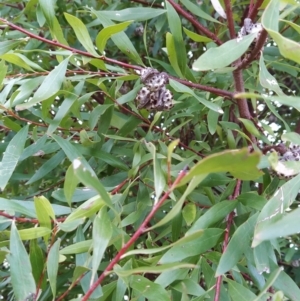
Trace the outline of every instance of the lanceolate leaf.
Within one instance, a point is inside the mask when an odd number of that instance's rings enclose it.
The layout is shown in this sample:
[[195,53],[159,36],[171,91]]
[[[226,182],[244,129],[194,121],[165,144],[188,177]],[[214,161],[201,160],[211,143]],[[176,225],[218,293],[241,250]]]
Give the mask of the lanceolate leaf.
[[45,79],[41,85],[35,93],[33,97],[30,101],[17,106],[17,109],[21,110],[26,109],[31,107],[37,103],[47,99],[55,94],[59,91],[65,77],[65,73],[68,65],[69,58],[67,58],[63,61],[47,75]]
[[238,43],[237,39],[231,40],[218,47],[208,49],[208,50],[195,61],[193,65],[193,69],[197,71],[203,71],[223,68],[228,66],[243,55],[247,50],[252,42],[255,38],[256,34],[251,34],[246,36],[240,41]]
[[262,23],[264,27],[268,32],[270,36],[271,36],[278,46],[281,55],[288,59],[292,60],[300,64],[300,47],[299,43],[285,37],[278,32],[279,15],[279,11],[280,1],[278,0],[271,0],[264,12],[262,18]]
[[91,282],[93,282],[100,263],[102,259],[109,242],[112,235],[112,224],[107,212],[107,207],[102,207],[97,215],[94,220],[93,225],[93,250],[92,269],[92,273]]
[[28,126],[26,126],[18,132],[13,138],[8,145],[2,158],[2,160],[0,164],[0,190],[4,190],[17,165],[19,159],[23,151],[25,143],[27,138],[28,130]]
[[17,301],[22,301],[33,297],[36,291],[36,287],[34,279],[32,274],[32,270],[28,254],[21,240],[16,227],[15,222],[12,222],[11,230],[10,243],[10,253],[9,258],[11,277],[11,281],[13,288],[14,295]]
[[262,210],[258,217],[255,231],[254,235],[253,246],[256,246],[260,243],[265,240],[270,240],[276,237],[293,234],[299,232],[299,226],[295,217],[299,215],[299,209],[296,209],[290,213],[287,213],[286,210],[291,205],[299,191],[300,187],[300,175],[298,175],[289,181],[285,184],[280,187],[275,193],[273,197],[269,200]]
[[60,239],[59,239],[52,245],[47,258],[47,272],[50,285],[53,296],[54,299],[56,295],[57,271],[58,273],[59,259],[59,253],[60,243]]
[[85,48],[88,52],[96,57],[99,57],[99,54],[96,52],[93,44],[88,31],[86,27],[82,21],[74,16],[66,13],[64,13],[64,15],[68,22],[71,26],[73,29],[75,33],[77,38],[80,42]]
[[107,40],[113,35],[120,32],[125,30],[132,22],[133,21],[129,21],[122,23],[109,26],[108,26],[100,31],[96,38],[96,45],[98,49],[102,54],[104,50]]
[[256,166],[258,165],[260,158],[260,152],[255,152],[249,153],[247,149],[242,149],[240,150],[233,150],[225,151],[220,153],[209,156],[199,162],[189,171],[185,177],[181,180],[180,185],[187,183],[194,177],[202,174],[206,174],[218,172],[225,172],[227,171],[237,178],[244,179],[256,179],[263,174],[258,170]]
[[256,223],[258,214],[256,214],[251,217],[236,230],[233,235],[225,251],[222,256],[220,261],[216,273],[216,277],[225,273],[229,270],[233,268],[240,259],[242,255],[245,250],[249,249],[251,239],[253,235],[255,223]]

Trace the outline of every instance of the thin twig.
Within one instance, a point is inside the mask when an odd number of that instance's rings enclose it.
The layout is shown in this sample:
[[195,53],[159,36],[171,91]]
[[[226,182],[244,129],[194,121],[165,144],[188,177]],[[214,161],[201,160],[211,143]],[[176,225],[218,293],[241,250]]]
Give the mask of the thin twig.
[[141,0],[131,0],[131,2],[139,3],[143,5],[148,6],[160,8],[163,8],[163,6],[159,4],[150,2],[145,1]]
[[187,172],[184,168],[179,174],[173,184],[156,204],[153,206],[151,211],[127,243],[122,246],[121,250],[117,254],[110,262],[103,272],[94,284],[90,288],[87,293],[83,296],[82,301],[87,301],[93,292],[102,282],[106,276],[113,268],[117,264],[121,258],[129,248],[129,247],[133,245],[140,236],[147,231],[147,224],[151,221],[155,214],[163,204],[167,200],[169,196],[176,187],[176,186],[185,175]]
[[234,21],[233,16],[231,4],[230,0],[224,0],[225,9],[226,17],[227,15],[228,29],[229,27],[230,38],[232,39],[236,38],[236,34],[234,25]]
[[197,20],[194,16],[185,10],[177,3],[172,0],[168,0],[169,3],[173,6],[175,10],[192,24],[197,31],[212,39],[212,40],[216,42],[216,44],[220,45],[223,43],[222,42],[218,37],[199,22]]
[[[56,41],[49,40],[24,29],[23,28],[12,23],[0,17],[0,21],[4,23],[11,28],[19,31],[30,37],[48,44],[71,51],[71,52],[82,55],[88,57],[98,59],[114,64],[121,66],[128,69],[132,69],[139,70],[143,69],[142,67],[134,65],[129,64],[103,56],[96,57],[88,52],[82,51],[60,43]],[[211,92],[219,96],[231,98],[233,97],[233,93],[228,91],[215,88],[190,82],[185,80],[180,80],[174,77],[173,79],[182,83],[187,86],[202,90],[204,91]]]
[[[232,212],[228,215],[227,220],[225,235],[224,240],[222,251],[223,254],[225,252],[228,245],[229,240],[229,236],[230,230],[234,216],[235,215],[234,212]],[[221,274],[217,279],[216,284],[215,292],[214,301],[219,301],[220,299],[221,286],[223,277]],[[237,180],[237,182],[233,193],[230,197],[229,199],[232,200],[234,200],[239,196],[240,192],[241,184],[241,180]]]
[[[235,34],[233,15],[230,0],[224,0],[226,14],[227,16],[228,25],[231,39],[234,39],[236,36],[236,32]],[[236,93],[243,92],[245,91],[244,87],[244,83],[241,69],[237,70],[234,70],[233,73],[234,80],[235,90]],[[239,99],[237,102],[238,109],[239,111],[240,117],[248,119],[251,119],[251,115],[249,109],[247,101],[244,97],[243,99]],[[255,142],[255,138],[252,134],[248,133],[247,133],[253,143]],[[235,63],[234,61],[233,65],[239,65],[241,64],[241,60],[240,57]]]
[[82,55],[87,57],[99,59],[107,62],[115,64],[121,66],[125,68],[133,69],[137,69],[138,70],[143,68],[136,66],[128,64],[123,62],[108,58],[104,56],[103,55],[98,57],[88,52],[76,49],[58,42],[58,41],[49,40],[26,30],[25,29],[10,22],[3,18],[0,18],[1,23],[2,22],[11,28],[23,33],[27,36],[43,42],[50,45],[68,50],[74,53]]
[[258,13],[258,11],[264,0],[257,0],[253,7],[251,8],[250,9],[248,13],[248,18],[250,18],[253,22],[256,17]]
[[236,70],[239,70],[244,69],[251,64],[251,62],[255,60],[257,56],[262,49],[266,41],[268,35],[267,31],[263,29],[259,35],[259,36],[256,43],[254,48],[249,55],[238,64],[236,66]]

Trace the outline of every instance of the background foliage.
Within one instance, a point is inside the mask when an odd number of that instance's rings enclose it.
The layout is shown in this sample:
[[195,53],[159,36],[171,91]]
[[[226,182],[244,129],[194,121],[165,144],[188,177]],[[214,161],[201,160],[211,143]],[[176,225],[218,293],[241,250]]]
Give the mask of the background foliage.
[[[300,222],[297,196],[300,187],[299,162],[293,161],[283,171],[277,157],[287,150],[282,145],[272,146],[281,141],[299,146],[299,86],[300,40],[299,5],[296,1],[262,0],[238,2],[227,0],[215,11],[217,1],[113,1],[76,0],[72,1],[40,0],[8,0],[0,2],[0,135],[1,139],[0,188],[0,225],[1,295],[4,300],[162,300],[213,300],[217,301],[300,300],[299,241]],[[139,76],[141,68],[152,67],[169,74],[168,88],[173,92],[174,106],[170,111],[149,112],[145,109],[137,109],[136,95],[142,86]],[[252,33],[237,43],[236,37],[246,17],[261,23],[264,28],[257,37]],[[290,177],[284,181],[270,175],[270,165],[278,172]]]

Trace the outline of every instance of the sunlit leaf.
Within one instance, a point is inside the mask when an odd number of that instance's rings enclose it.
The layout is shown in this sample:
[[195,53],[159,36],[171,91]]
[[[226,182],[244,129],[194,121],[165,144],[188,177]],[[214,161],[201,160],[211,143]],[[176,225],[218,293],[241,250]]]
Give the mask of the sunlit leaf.
[[26,126],[18,132],[10,141],[3,155],[2,160],[0,164],[0,189],[3,190],[6,186],[16,167],[19,159],[23,151],[27,138],[28,130],[28,126]]
[[193,64],[193,69],[197,71],[203,71],[215,69],[219,69],[228,66],[243,55],[247,50],[252,42],[255,38],[255,34],[250,34],[242,39],[239,43],[237,39],[231,40],[225,43],[218,47],[208,49],[205,53],[200,56]]
[[90,37],[88,30],[82,21],[76,17],[67,13],[63,13],[66,19],[73,29],[79,42],[81,43],[88,52],[96,57],[99,57],[99,55],[95,50],[95,48]]
[[50,285],[53,296],[54,299],[56,295],[57,284],[56,286],[57,279],[57,275],[59,264],[59,253],[60,243],[60,239],[59,239],[51,246],[47,259],[47,272]]
[[129,21],[109,26],[106,27],[102,29],[99,33],[96,38],[96,45],[98,49],[101,53],[104,51],[107,40],[113,35],[120,32],[125,30],[132,22],[133,21]]
[[27,102],[19,105],[16,107],[19,111],[20,110],[26,109],[31,107],[37,103],[47,99],[55,94],[59,91],[64,79],[65,79],[65,74],[67,67],[69,59],[70,58],[68,58],[63,61],[50,72],[46,77],[39,88],[37,90],[30,101]]
[[15,222],[12,222],[10,240],[10,249],[9,260],[11,277],[11,281],[13,289],[14,294],[17,301],[22,301],[32,297],[36,291],[36,287],[34,279],[32,274],[32,270],[28,254],[21,240],[16,227]]

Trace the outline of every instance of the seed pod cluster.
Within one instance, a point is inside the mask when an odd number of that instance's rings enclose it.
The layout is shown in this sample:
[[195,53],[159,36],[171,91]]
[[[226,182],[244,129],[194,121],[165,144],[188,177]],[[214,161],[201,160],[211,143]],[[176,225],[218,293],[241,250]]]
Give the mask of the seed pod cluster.
[[245,18],[244,21],[244,25],[240,30],[238,33],[238,37],[237,40],[238,42],[242,40],[244,36],[249,35],[247,34],[257,33],[257,35],[256,40],[259,36],[259,35],[263,28],[262,27],[261,23],[253,23],[251,19],[249,18]]
[[[296,145],[291,145],[290,147],[286,147],[285,151],[279,159],[278,161],[280,162],[295,161],[300,161],[300,146]],[[285,170],[284,166],[282,172],[278,167],[276,171],[271,169],[270,174],[276,176],[281,179],[290,179],[294,177],[297,173],[291,175],[287,175],[286,172],[286,168]]]
[[160,72],[157,70],[149,67],[141,70],[141,81],[144,85],[138,93],[136,99],[138,102],[138,109],[145,108],[149,110],[153,110],[162,111],[171,109],[173,106],[173,97],[171,91],[166,88],[165,86],[168,82],[169,79],[167,74],[164,72]]

